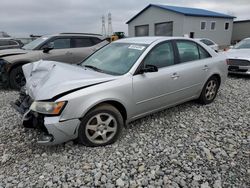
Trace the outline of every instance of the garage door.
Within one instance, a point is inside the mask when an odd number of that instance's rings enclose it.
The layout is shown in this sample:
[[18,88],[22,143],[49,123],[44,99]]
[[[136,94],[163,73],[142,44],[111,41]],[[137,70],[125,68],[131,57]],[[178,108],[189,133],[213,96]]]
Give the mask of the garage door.
[[173,36],[173,22],[166,22],[162,23],[159,23],[155,24],[155,36]]

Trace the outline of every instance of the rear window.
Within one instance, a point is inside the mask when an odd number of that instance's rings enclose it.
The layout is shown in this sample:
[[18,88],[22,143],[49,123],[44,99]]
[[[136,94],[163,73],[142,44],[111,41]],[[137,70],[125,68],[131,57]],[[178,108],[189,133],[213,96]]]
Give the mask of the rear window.
[[215,45],[214,44],[212,41],[205,39],[203,39],[199,41],[201,41],[201,42],[209,46],[211,45]]
[[203,59],[211,57],[211,56],[204,48],[197,44],[191,41],[178,41],[176,42],[179,54],[181,64],[183,62],[193,61],[201,59]]
[[9,43],[9,45],[17,45],[19,44],[15,41],[10,40]]
[[179,41],[175,44],[177,44],[177,46],[179,53],[180,58],[180,62],[185,62],[197,60],[199,59],[199,52],[196,44],[192,42],[186,41]]
[[94,37],[90,39],[92,40],[94,44],[98,44],[98,43],[102,42],[102,40],[98,38],[97,38]]
[[75,48],[85,47],[89,47],[94,45],[90,38],[74,38],[70,39],[72,40],[72,47]]

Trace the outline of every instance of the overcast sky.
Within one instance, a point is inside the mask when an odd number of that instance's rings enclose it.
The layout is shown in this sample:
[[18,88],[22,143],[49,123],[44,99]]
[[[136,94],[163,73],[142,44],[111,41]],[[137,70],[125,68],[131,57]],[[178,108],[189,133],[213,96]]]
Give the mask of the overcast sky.
[[13,36],[20,37],[25,37],[31,34],[48,34],[62,32],[88,32],[101,33],[102,26],[101,23],[102,14],[106,16],[110,11],[112,14],[112,21],[113,31],[125,31],[127,34],[127,28],[126,21],[127,21],[150,3],[157,4],[163,4],[179,6],[193,7],[206,9],[232,15],[237,17],[237,20],[250,19],[250,15],[249,11],[250,5],[250,0],[0,0],[0,30],[5,31]]

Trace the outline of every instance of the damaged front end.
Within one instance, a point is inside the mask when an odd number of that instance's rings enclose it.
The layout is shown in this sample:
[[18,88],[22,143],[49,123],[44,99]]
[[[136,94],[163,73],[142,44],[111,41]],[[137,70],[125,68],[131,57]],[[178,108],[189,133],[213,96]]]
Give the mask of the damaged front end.
[[15,109],[23,115],[23,122],[24,127],[38,129],[42,131],[42,136],[38,139],[38,143],[46,145],[51,145],[60,144],[78,138],[78,129],[81,122],[80,120],[81,116],[80,112],[77,116],[74,112],[70,111],[73,99],[65,97],[67,95],[79,90],[112,80],[115,77],[106,74],[94,71],[90,69],[51,61],[43,61],[41,60],[33,63],[26,64],[22,67],[26,82],[25,87],[21,90],[19,99],[12,104]]
[[32,105],[33,101],[30,96],[26,95],[25,90],[25,88],[22,88],[20,92],[19,98],[14,102],[11,103],[12,107],[16,109],[22,116],[23,114],[22,123],[25,128],[34,128],[40,130],[42,133],[38,139],[38,143],[48,143],[52,141],[53,140],[53,136],[49,135],[48,131],[45,126],[44,123],[44,115],[34,112],[30,110],[30,106]]
[[[33,107],[37,102],[33,100],[30,96],[26,94],[25,88],[22,88],[19,98],[15,102],[11,104],[17,111],[23,115],[22,123],[25,128],[33,128],[39,130],[41,134],[39,136],[37,140],[37,144],[50,145],[54,145],[63,143],[67,141],[72,140],[77,138],[77,129],[80,123],[80,119],[75,119],[60,121],[60,114],[64,107],[64,105],[58,114],[52,114],[40,113],[38,108]],[[57,111],[59,106],[56,106]],[[39,102],[41,103],[45,103],[47,102]],[[38,111],[34,111],[35,108]],[[53,102],[48,102],[49,104]]]

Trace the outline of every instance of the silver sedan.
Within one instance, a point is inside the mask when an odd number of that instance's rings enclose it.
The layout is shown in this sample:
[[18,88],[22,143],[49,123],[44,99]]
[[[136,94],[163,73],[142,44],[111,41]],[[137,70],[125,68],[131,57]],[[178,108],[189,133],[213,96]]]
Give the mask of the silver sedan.
[[229,50],[225,53],[228,58],[228,69],[229,73],[236,74],[246,75],[250,75],[250,38],[245,38],[247,39],[242,40],[231,49]]
[[119,40],[104,47],[89,57],[79,65],[71,65],[49,61],[40,61],[22,66],[27,81],[26,86],[21,92],[19,100],[15,102],[14,107],[24,114],[22,124],[26,127],[39,128],[43,133],[37,143],[50,145],[62,143],[71,140],[76,140],[80,143],[89,146],[102,146],[116,142],[126,124],[134,120],[169,107],[191,100],[197,99],[201,104],[209,104],[214,100],[219,88],[224,82],[227,76],[227,69],[226,58],[200,42],[185,38],[171,37],[139,37]]

